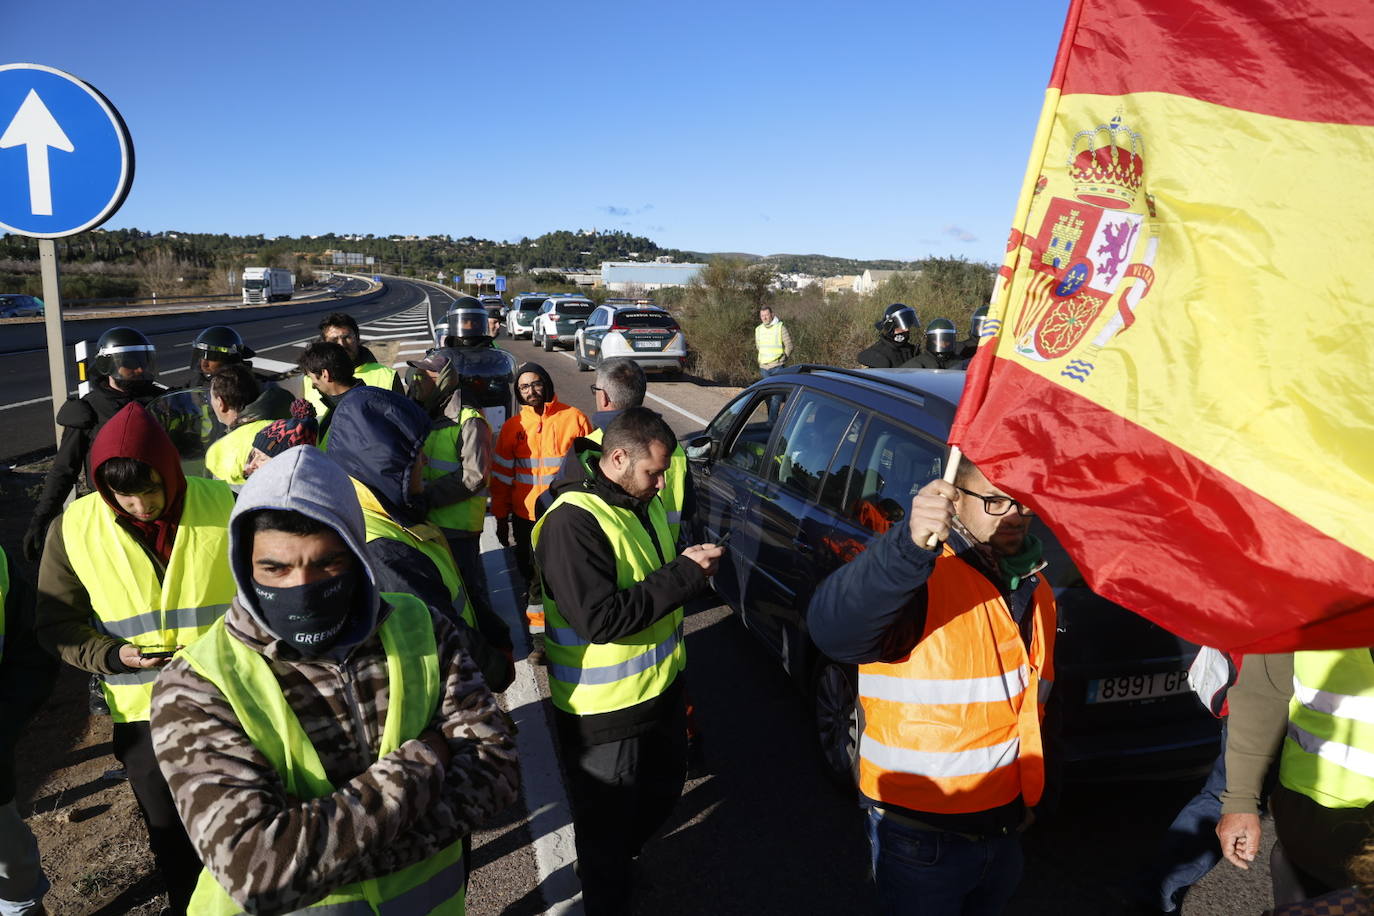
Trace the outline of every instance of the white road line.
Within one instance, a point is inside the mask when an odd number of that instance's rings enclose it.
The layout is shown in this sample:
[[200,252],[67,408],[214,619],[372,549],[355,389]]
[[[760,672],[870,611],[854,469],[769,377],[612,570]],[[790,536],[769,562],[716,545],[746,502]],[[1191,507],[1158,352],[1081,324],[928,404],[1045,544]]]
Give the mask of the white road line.
[[282,327],[285,329],[291,329],[289,328],[304,326],[305,322],[298,322],[294,323],[286,324]]
[[51,395],[33,399],[4,405],[0,405],[0,410],[5,410],[23,407],[52,400]]
[[367,341],[388,340],[417,339],[422,335],[418,335],[414,332],[404,333],[382,335],[376,334],[368,335]]
[[[516,664],[516,678],[503,694],[504,703],[519,727],[516,738],[522,773],[522,784],[537,871],[538,888],[546,904],[543,912],[568,916],[582,915],[581,887],[572,867],[576,860],[571,814],[552,740],[552,721],[532,666],[523,656]],[[518,652],[524,653],[524,608],[519,607],[506,551],[501,548],[495,537],[495,519],[487,517],[481,541],[492,604],[516,638]]]
[[709,426],[709,421],[661,397],[650,392],[646,392],[646,397],[667,407],[684,416],[697,422],[703,427]]
[[[646,397],[700,424],[704,427],[708,426],[710,421],[699,416],[661,397],[650,392],[646,392]],[[577,357],[572,351],[559,351],[564,356],[576,362]]]

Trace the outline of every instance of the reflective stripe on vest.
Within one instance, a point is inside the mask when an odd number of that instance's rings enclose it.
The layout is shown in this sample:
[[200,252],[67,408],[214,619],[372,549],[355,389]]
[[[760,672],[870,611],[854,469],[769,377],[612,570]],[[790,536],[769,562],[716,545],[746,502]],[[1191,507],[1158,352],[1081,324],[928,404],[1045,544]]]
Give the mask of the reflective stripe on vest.
[[[231,706],[250,743],[274,766],[290,796],[301,801],[322,798],[335,792],[316,751],[265,659],[232,636],[220,622],[184,654],[191,667],[219,690]],[[425,730],[438,708],[442,684],[432,619],[423,602],[411,595],[385,593],[381,596],[393,609],[378,631],[386,654],[389,701],[378,753],[379,760]],[[313,916],[396,916],[463,914],[466,877],[461,838],[425,861],[386,876],[337,888],[319,902],[298,911]],[[243,911],[208,871],[202,869],[188,912],[192,916],[235,916]]]
[[6,625],[6,605],[9,592],[9,570],[7,556],[2,548],[0,548],[0,659],[3,659]]
[[1054,598],[1043,578],[1034,589],[1032,634],[1029,649],[998,587],[946,545],[927,584],[927,619],[923,637],[905,660],[891,664],[877,663],[860,665],[858,691],[866,720],[859,748],[861,790],[871,799],[909,809],[939,813],[968,813],[988,810],[1022,798],[1028,806],[1038,803],[1044,790],[1044,766],[1040,724],[1053,680]]
[[[685,667],[685,648],[681,632],[683,616],[680,607],[640,631],[604,644],[591,643],[577,636],[545,589],[542,603],[549,626],[544,644],[548,658],[550,692],[555,706],[575,715],[590,715],[624,709],[663,694]],[[586,492],[567,492],[560,495],[534,528],[533,541],[537,546],[545,520],[562,505],[576,506],[595,516],[616,557],[617,589],[626,590],[676,558],[676,551],[668,532],[661,500],[654,499],[647,506],[658,549],[637,517],[629,510],[611,506],[598,497]]]
[[[663,500],[668,528],[674,544],[679,543],[682,512],[685,500],[686,479],[688,468],[685,452],[680,444],[675,446],[669,467],[664,476],[664,485],[658,496]],[[603,441],[604,430],[599,428],[585,437],[599,444]]]
[[258,432],[272,424],[271,420],[250,421],[235,428],[209,446],[205,456],[206,470],[214,477],[234,486],[240,486],[246,483],[243,471],[251,454],[254,440]]
[[[462,473],[461,448],[462,427],[469,421],[487,422],[479,409],[465,405],[461,410],[457,424],[449,423],[431,430],[422,448],[427,460],[423,472],[423,478],[426,482],[438,479],[452,473]],[[488,495],[484,492],[449,505],[431,508],[425,520],[441,528],[456,531],[477,532],[482,531]]]
[[[184,504],[169,562],[161,580],[145,548],[116,521],[116,516],[97,492],[76,500],[62,515],[62,531],[72,569],[88,592],[97,630],[141,647],[189,646],[223,614],[236,592],[228,560],[228,519],[234,503],[233,493],[223,481],[187,477]],[[138,672],[104,676],[104,692],[114,722],[147,721],[156,668]]]
[[1290,702],[1288,731],[1281,754],[1280,783],[1330,809],[1365,807],[1374,801],[1374,663],[1367,648],[1345,650],[1294,652],[1294,693]]
[[758,365],[767,365],[784,358],[785,352],[782,333],[783,329],[782,322],[775,319],[771,325],[758,325],[755,329],[755,340],[758,353]]
[[[448,590],[452,606],[469,626],[476,628],[475,612],[465,589],[455,561],[445,539],[433,526],[427,526],[433,533],[433,537],[421,537],[414,530],[403,527],[388,516],[364,504],[363,513],[367,542],[385,538],[404,544],[424,554],[435,566]],[[361,489],[366,489],[355,481],[355,485]]]

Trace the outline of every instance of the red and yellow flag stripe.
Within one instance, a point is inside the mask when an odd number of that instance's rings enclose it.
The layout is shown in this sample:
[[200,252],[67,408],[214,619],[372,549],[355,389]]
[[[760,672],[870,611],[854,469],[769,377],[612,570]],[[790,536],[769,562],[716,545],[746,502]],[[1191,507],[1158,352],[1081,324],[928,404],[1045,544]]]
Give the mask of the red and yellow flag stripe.
[[952,438],[992,480],[1041,509],[1096,590],[1190,639],[1224,648],[1265,651],[1374,644],[1374,400],[1369,394],[1374,376],[1374,256],[1374,17],[1365,3],[1342,0],[1307,5],[1231,0],[1074,0],[1060,47],[991,314],[999,334],[979,348]]

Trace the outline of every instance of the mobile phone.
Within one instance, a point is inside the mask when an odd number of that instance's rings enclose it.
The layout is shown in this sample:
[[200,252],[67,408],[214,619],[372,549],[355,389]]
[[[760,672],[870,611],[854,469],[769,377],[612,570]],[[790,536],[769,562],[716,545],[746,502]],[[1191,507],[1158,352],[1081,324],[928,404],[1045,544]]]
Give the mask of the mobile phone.
[[713,542],[717,546],[725,547],[733,536],[734,528],[724,530]]
[[174,656],[177,650],[175,648],[167,649],[152,649],[140,647],[139,651],[140,657],[157,659],[164,658],[170,658]]

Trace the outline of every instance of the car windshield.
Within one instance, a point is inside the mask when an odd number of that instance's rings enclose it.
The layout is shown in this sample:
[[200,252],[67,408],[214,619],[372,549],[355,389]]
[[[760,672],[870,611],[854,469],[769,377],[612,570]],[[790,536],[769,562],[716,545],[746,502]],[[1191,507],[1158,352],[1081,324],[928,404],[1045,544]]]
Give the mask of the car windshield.
[[632,328],[646,328],[676,330],[677,325],[674,319],[667,313],[655,311],[637,311],[627,312],[623,311],[616,314],[614,324],[621,327]]
[[554,310],[562,317],[583,318],[589,316],[594,309],[593,305],[589,303],[571,302],[573,303],[562,303],[555,306]]
[[260,279],[246,279],[242,282],[245,289],[262,289],[265,285],[265,281]]

